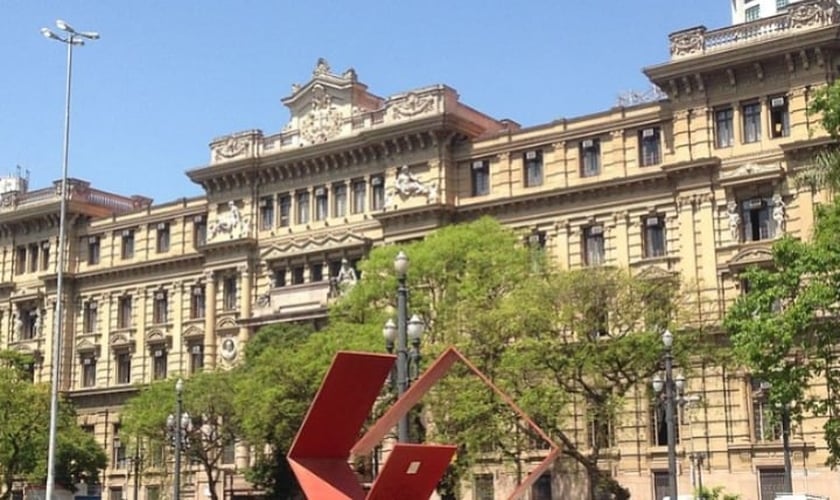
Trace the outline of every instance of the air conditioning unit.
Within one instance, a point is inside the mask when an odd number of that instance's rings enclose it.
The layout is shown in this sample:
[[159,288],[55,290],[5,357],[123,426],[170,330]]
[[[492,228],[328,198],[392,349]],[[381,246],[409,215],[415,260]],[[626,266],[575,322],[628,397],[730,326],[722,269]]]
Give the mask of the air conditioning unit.
[[166,293],[164,292],[156,292],[155,295],[155,299],[158,300],[162,300],[166,299]]
[[603,233],[603,229],[601,225],[596,225],[594,226],[590,226],[589,230],[589,234],[592,235],[600,235]]
[[650,138],[655,136],[656,130],[657,129],[651,128],[647,128],[642,130],[642,137],[645,138]]
[[42,243],[41,246],[43,249],[49,249],[50,247],[50,242],[48,241],[46,241]]
[[657,216],[651,216],[645,218],[645,223],[646,227],[652,227],[659,226],[660,224],[660,218]]
[[528,160],[532,160],[536,159],[538,155],[538,151],[529,151],[525,153],[525,159]]
[[203,287],[201,287],[197,286],[193,288],[192,293],[195,296],[200,296],[204,295],[204,291]]
[[159,358],[163,357],[164,353],[163,349],[155,349],[153,353],[153,357],[158,358]]
[[169,225],[165,222],[160,222],[162,223],[158,223],[156,227],[158,231],[159,230],[166,230],[168,226]]
[[581,146],[586,149],[591,148],[594,146],[594,140],[590,139],[588,139],[581,142]]
[[88,242],[93,244],[98,243],[99,239],[99,237],[97,236],[91,236],[88,238]]
[[97,303],[98,302],[91,301],[89,302],[88,303],[88,309],[92,310],[96,310],[98,306]]
[[771,99],[771,107],[776,108],[784,107],[786,101],[785,97],[776,97]]
[[88,356],[87,356],[82,359],[82,363],[84,366],[88,366],[92,364],[93,362],[93,358]]
[[764,207],[765,203],[763,199],[759,198],[753,198],[755,199],[751,199],[747,202],[747,206],[751,209],[756,209]]
[[315,196],[320,197],[325,196],[326,192],[326,189],[323,187],[319,187],[315,189]]
[[265,207],[269,205],[269,203],[271,200],[266,198],[262,198],[259,202],[259,207]]
[[382,177],[376,176],[378,177],[373,177],[371,180],[371,185],[376,186],[382,185],[383,184],[383,180]]
[[128,229],[126,229],[122,231],[122,237],[129,237],[132,235],[132,231]]
[[196,344],[191,346],[190,351],[193,354],[201,354],[202,352],[202,346],[198,344]]
[[193,218],[193,222],[196,223],[200,223],[204,222],[205,218],[205,216],[203,215],[197,215]]
[[481,160],[477,160],[472,162],[472,169],[475,170],[480,170],[484,168],[485,166],[485,161]]

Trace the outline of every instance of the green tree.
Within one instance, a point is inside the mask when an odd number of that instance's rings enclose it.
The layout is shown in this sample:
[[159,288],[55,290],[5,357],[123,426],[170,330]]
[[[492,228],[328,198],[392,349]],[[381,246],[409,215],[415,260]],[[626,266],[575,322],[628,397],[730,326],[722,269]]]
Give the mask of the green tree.
[[[50,401],[49,386],[42,384],[34,385],[26,380],[23,365],[28,361],[13,353],[0,353],[0,429],[0,500],[10,498],[12,485],[16,479],[39,484],[46,480],[49,427]],[[56,469],[56,482],[73,492],[77,483],[96,481],[100,470],[107,465],[107,456],[91,435],[83,431],[77,424],[75,409],[68,401],[60,400],[57,432]]]
[[[183,410],[191,416],[191,425],[183,437],[184,446],[183,463],[197,462],[201,466],[213,500],[217,500],[218,496],[216,489],[221,473],[220,464],[225,448],[234,444],[239,431],[239,420],[234,405],[234,377],[230,372],[216,371],[195,374],[185,381],[183,393]],[[175,413],[175,380],[167,380],[153,383],[145,387],[127,403],[121,416],[123,433],[136,439],[145,440],[153,447],[162,447],[171,450],[171,438],[167,429],[167,416]]]
[[809,166],[798,173],[796,178],[797,184],[808,186],[814,189],[826,189],[832,193],[836,193],[840,187],[840,151],[836,142],[840,137],[840,82],[835,82],[815,91],[809,104],[808,113],[819,117],[819,122],[831,140],[829,144],[820,149],[814,156]]

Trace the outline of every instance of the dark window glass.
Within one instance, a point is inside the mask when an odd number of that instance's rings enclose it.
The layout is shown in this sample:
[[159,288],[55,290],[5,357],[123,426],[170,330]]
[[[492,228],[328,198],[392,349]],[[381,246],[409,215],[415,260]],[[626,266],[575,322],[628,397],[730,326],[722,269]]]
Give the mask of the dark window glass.
[[596,176],[600,174],[601,170],[600,139],[589,139],[581,142],[580,148],[581,162],[581,176],[585,177]]
[[530,187],[542,185],[543,181],[543,155],[541,150],[525,152],[523,156],[524,166],[525,186]]
[[470,170],[471,178],[471,192],[472,196],[480,196],[489,194],[490,190],[490,180],[489,161],[485,160],[472,161]]

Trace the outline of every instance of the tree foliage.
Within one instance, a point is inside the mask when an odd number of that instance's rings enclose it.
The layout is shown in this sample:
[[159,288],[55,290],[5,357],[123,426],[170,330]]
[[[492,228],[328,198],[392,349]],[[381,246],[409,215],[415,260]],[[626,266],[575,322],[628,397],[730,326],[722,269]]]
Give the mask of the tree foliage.
[[[28,381],[23,367],[28,360],[15,353],[3,352],[0,356],[0,500],[9,499],[14,481],[19,480],[40,483],[46,480],[49,430],[50,400],[49,386],[41,384],[35,385]],[[85,432],[77,425],[75,409],[68,401],[61,400],[59,406],[56,458],[56,483],[72,491],[77,483],[97,481],[99,470],[106,466],[107,456],[91,435]]]
[[817,89],[814,93],[808,107],[808,113],[819,117],[819,122],[833,142],[816,152],[809,166],[797,173],[796,182],[801,186],[807,186],[813,189],[825,189],[835,194],[840,188],[840,150],[835,142],[840,138],[840,82],[836,82],[830,85]]
[[[184,450],[182,456],[185,464],[191,461],[201,464],[213,500],[217,499],[216,486],[220,478],[221,471],[219,467],[225,448],[234,444],[240,428],[238,414],[234,406],[234,383],[232,373],[219,371],[197,373],[184,382],[183,399],[183,410],[191,416],[191,426],[183,435]],[[167,429],[167,416],[175,413],[175,380],[167,380],[153,383],[145,387],[127,403],[122,414],[122,432],[130,439],[147,442],[151,449],[165,448],[171,451],[172,435]]]

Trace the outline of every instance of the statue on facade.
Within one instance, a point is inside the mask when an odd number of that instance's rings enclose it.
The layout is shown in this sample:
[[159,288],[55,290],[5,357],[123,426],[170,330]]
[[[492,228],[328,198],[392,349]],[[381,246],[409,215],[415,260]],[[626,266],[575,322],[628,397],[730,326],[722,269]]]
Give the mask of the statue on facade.
[[773,204],[772,217],[779,235],[784,234],[786,223],[786,205],[783,200],[781,194],[775,194],[772,199]]
[[35,318],[33,329],[33,337],[40,337],[43,332],[43,316],[40,308],[36,308],[32,314],[36,317]]
[[396,179],[393,188],[388,191],[384,206],[392,206],[396,196],[406,198],[418,195],[425,195],[429,201],[433,203],[437,201],[437,187],[435,183],[426,184],[417,176],[412,174],[407,164],[399,167]]
[[734,201],[730,201],[727,205],[730,232],[732,240],[736,242],[740,242],[741,220],[741,216],[738,210],[738,204]]
[[23,332],[24,324],[21,318],[19,313],[13,314],[13,324],[15,340],[21,340]]
[[230,239],[241,238],[247,234],[248,230],[248,221],[242,217],[241,213],[234,201],[228,201],[228,211],[218,215],[217,220],[209,226],[209,230],[208,241],[211,242],[221,235],[228,235]]
[[341,262],[341,267],[335,278],[339,293],[344,294],[358,282],[356,271],[350,266],[349,261],[344,257]]

